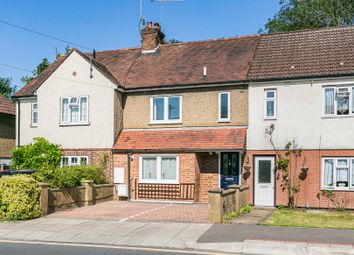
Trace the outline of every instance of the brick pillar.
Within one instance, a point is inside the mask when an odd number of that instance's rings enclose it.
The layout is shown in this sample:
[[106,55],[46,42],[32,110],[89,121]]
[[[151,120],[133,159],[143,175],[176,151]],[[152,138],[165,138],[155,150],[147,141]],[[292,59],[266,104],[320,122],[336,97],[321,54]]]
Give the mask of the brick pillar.
[[49,189],[49,184],[45,183],[39,183],[40,193],[40,207],[43,214],[43,215],[47,215],[48,213],[48,207]]
[[222,192],[223,194],[223,189],[212,189],[208,191],[208,222],[211,223],[221,223],[223,222],[224,212],[223,203],[223,199]]
[[93,205],[93,199],[94,201],[93,195],[94,197],[93,190],[93,181],[89,180],[85,180],[81,182],[84,184],[85,188],[85,206],[88,206]]

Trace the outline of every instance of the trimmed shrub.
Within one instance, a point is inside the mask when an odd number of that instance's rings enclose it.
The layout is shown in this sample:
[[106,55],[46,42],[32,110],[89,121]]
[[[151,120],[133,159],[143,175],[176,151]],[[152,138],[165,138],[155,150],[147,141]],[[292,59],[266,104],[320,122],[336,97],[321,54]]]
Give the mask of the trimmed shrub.
[[96,184],[103,184],[107,183],[107,181],[104,174],[102,169],[100,167],[92,166],[82,166],[80,167],[79,167],[82,172],[82,180],[91,180]]
[[73,187],[80,186],[82,180],[92,180],[96,184],[102,184],[107,183],[106,179],[101,168],[94,166],[71,166],[73,167],[68,167],[49,169],[41,170],[34,174],[35,179],[40,182],[44,182],[48,183],[50,188],[69,188]]
[[38,184],[32,177],[21,175],[16,176],[8,176],[0,178],[0,219],[8,221],[26,220],[35,218],[40,217],[42,213],[41,213],[39,201],[40,195],[40,190]]

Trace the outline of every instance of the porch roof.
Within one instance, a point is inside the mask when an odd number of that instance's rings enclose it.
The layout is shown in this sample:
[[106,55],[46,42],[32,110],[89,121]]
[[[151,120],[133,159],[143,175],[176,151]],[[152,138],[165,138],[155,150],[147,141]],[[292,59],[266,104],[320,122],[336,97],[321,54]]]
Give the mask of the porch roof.
[[229,150],[240,150],[245,147],[246,137],[246,128],[209,128],[205,129],[187,129],[161,130],[123,130],[119,136],[114,146],[114,151],[120,152],[129,151],[157,151],[161,152],[168,151],[206,151]]

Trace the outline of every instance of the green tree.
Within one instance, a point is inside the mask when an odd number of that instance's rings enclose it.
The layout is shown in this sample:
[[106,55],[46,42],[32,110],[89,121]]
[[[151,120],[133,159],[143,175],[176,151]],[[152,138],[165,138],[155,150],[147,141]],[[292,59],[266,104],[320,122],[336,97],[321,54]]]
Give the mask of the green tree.
[[32,76],[22,76],[21,81],[25,84],[34,79],[50,65],[50,63],[47,58],[43,58],[41,62],[32,73]]
[[261,33],[266,32],[270,33],[277,32],[290,31],[302,29],[318,28],[350,25],[354,24],[354,0],[280,0],[281,7],[278,13],[275,14],[273,18],[269,19],[265,26],[265,28],[260,30]]
[[44,138],[38,137],[34,138],[34,142],[27,145],[16,148],[12,151],[12,167],[18,169],[27,169],[40,170],[42,169],[59,167],[61,158],[61,146],[59,145],[53,144]]
[[16,86],[13,86],[11,83],[11,78],[4,78],[0,77],[0,94],[5,96],[9,98],[16,90]]

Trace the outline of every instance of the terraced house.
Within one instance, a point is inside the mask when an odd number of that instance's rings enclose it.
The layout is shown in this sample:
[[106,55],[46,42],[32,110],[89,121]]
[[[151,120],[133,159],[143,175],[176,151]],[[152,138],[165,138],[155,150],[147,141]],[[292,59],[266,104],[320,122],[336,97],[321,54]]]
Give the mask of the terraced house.
[[211,188],[226,188],[231,184],[248,183],[251,187],[249,201],[256,205],[271,206],[286,203],[286,196],[280,187],[281,178],[275,168],[275,155],[264,129],[272,123],[276,126],[274,140],[281,147],[290,139],[294,139],[304,150],[305,163],[300,169],[308,169],[307,178],[303,181],[301,192],[297,198],[300,206],[330,206],[327,200],[319,200],[316,196],[320,188],[332,189],[351,199],[350,206],[354,208],[354,171],[354,138],[352,116],[354,73],[354,27],[334,28],[265,35],[258,35],[194,42],[163,44],[163,35],[158,24],[149,24],[141,31],[142,47],[98,52],[94,54],[85,54],[75,50],[55,62],[35,80],[29,83],[15,95],[17,102],[17,145],[27,144],[37,135],[63,145],[62,165],[96,164],[101,153],[109,154],[110,164],[107,174],[117,185],[118,194],[137,199],[207,201],[207,191]]

